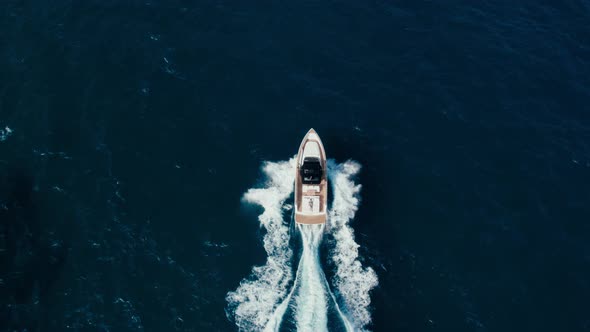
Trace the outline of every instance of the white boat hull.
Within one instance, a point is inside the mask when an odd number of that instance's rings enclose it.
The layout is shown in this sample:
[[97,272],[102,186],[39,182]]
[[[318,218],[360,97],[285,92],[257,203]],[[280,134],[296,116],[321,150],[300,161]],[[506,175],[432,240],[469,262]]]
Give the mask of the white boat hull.
[[311,128],[304,138],[300,145],[297,158],[296,176],[295,185],[295,222],[302,224],[322,224],[326,222],[327,218],[327,202],[328,190],[327,171],[326,154],[322,143],[317,133]]

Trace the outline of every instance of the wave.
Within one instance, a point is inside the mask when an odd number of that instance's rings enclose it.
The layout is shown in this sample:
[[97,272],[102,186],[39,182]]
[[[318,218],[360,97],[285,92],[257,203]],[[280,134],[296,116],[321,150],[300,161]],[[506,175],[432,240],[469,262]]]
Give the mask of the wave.
[[267,180],[264,188],[249,189],[243,197],[244,201],[262,206],[264,211],[258,218],[262,227],[266,228],[266,233],[263,238],[264,248],[268,256],[265,265],[253,267],[250,278],[244,279],[236,290],[227,294],[228,307],[234,318],[239,330],[244,331],[258,331],[263,330],[276,308],[280,300],[284,298],[288,286],[292,279],[292,271],[291,266],[292,250],[289,245],[289,226],[283,220],[283,207],[285,200],[291,196],[294,184],[295,158],[288,161],[276,162],[266,162],[263,167],[263,172],[266,176]]
[[0,128],[0,142],[5,141],[8,137],[12,135],[13,131],[12,129],[7,126],[3,129]]
[[[329,310],[333,308],[346,331],[361,330],[371,321],[369,309],[370,301],[369,291],[378,284],[376,273],[369,267],[364,268],[358,259],[358,245],[354,240],[353,231],[349,224],[358,209],[360,186],[353,181],[361,166],[352,160],[339,165],[330,159],[328,163],[328,171],[333,190],[334,200],[328,216],[329,233],[333,236],[335,245],[329,251],[336,268],[332,283],[337,290],[336,295],[331,292],[330,286],[322,269],[319,254],[319,248],[326,225],[297,225],[298,232],[301,236],[302,248],[301,255],[294,281],[291,265],[293,252],[289,244],[289,227],[283,216],[283,209],[290,209],[290,205],[284,202],[292,195],[295,170],[295,157],[288,161],[264,163],[263,171],[267,179],[264,188],[250,189],[244,196],[244,201],[262,206],[264,210],[258,219],[267,232],[263,240],[268,257],[265,265],[254,267],[250,277],[242,281],[237,289],[227,295],[229,313],[233,314],[238,329],[242,331],[262,330],[267,331],[278,331],[288,310],[293,313],[293,318],[298,331],[328,331]],[[337,300],[343,303],[341,308]]]
[[294,286],[297,290],[297,296],[295,300],[295,304],[297,331],[328,331],[328,326],[327,311],[328,305],[327,290],[323,281],[324,277],[319,258],[319,246],[324,230],[325,225],[306,225],[296,224],[301,235],[303,248],[299,266],[297,271],[298,279]]
[[374,270],[369,267],[364,268],[359,260],[358,245],[354,239],[354,232],[349,223],[354,218],[360,202],[359,197],[361,186],[353,181],[360,170],[360,164],[350,160],[340,164],[329,159],[328,165],[330,180],[333,189],[334,195],[328,218],[330,227],[329,231],[335,239],[335,245],[331,252],[331,258],[337,267],[333,282],[339,296],[343,301],[346,315],[350,318],[356,329],[362,330],[371,322],[370,307],[370,291],[378,285],[378,279]]

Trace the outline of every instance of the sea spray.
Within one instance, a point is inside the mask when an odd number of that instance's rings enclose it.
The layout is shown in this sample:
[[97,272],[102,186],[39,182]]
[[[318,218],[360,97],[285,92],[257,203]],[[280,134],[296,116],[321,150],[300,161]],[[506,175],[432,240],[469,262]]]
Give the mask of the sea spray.
[[302,238],[302,245],[303,249],[298,270],[298,283],[293,287],[297,287],[297,295],[295,300],[295,304],[297,331],[327,331],[328,321],[327,322],[328,296],[324,281],[325,278],[322,271],[319,256],[319,245],[325,228],[325,224],[315,225],[304,225],[298,224],[297,226]]
[[[296,224],[296,229],[301,236],[302,250],[293,286],[288,295],[274,312],[264,331],[269,332],[278,332],[281,327],[287,308],[291,307],[295,314],[294,320],[297,331],[326,331],[328,327],[328,314],[330,307],[335,310],[336,316],[330,316],[340,320],[345,331],[350,332],[354,330],[347,317],[343,314],[329,285],[321,266],[319,255],[319,248],[325,229],[325,225],[308,225]],[[338,323],[330,322],[330,326]]]
[[6,125],[4,129],[0,128],[0,142],[5,141],[8,137],[12,135],[13,131],[12,129],[7,126]]
[[332,160],[328,160],[330,182],[332,186],[334,195],[328,218],[329,230],[335,240],[335,246],[331,250],[331,257],[337,269],[332,283],[336,288],[337,292],[344,303],[344,311],[353,323],[356,329],[363,330],[371,321],[369,308],[370,304],[370,290],[378,285],[377,275],[371,267],[363,267],[358,259],[359,255],[358,251],[359,245],[355,242],[353,230],[348,223],[354,218],[360,202],[359,197],[361,186],[353,181],[360,169],[360,164],[350,160],[338,165]]
[[[329,176],[332,184],[334,200],[328,216],[328,230],[334,238],[334,247],[330,249],[330,259],[335,263],[336,269],[333,282],[339,296],[334,296],[322,270],[319,257],[319,246],[326,225],[296,225],[302,240],[302,251],[295,278],[291,289],[287,289],[293,279],[291,265],[293,253],[289,243],[289,225],[283,218],[283,209],[289,205],[284,202],[292,195],[295,170],[295,158],[289,161],[264,163],[263,171],[267,178],[264,188],[250,189],[244,196],[244,202],[261,205],[265,211],[258,217],[261,224],[267,232],[263,240],[268,257],[265,265],[254,267],[250,277],[242,281],[237,289],[227,295],[229,313],[233,315],[239,330],[246,331],[278,331],[289,306],[293,309],[295,323],[299,331],[325,331],[328,327],[328,310],[332,304],[347,331],[362,330],[371,320],[369,309],[370,301],[369,291],[378,284],[376,273],[371,268],[362,266],[359,260],[358,245],[354,240],[353,231],[349,224],[358,209],[360,186],[355,183],[353,179],[360,169],[360,165],[352,160],[339,165],[332,160],[328,162]],[[337,298],[344,305],[341,311]]]
[[289,227],[283,218],[283,206],[286,199],[290,197],[293,191],[295,166],[295,158],[288,161],[278,162],[266,162],[262,169],[267,179],[264,188],[257,188],[248,190],[243,198],[245,202],[259,205],[265,210],[258,218],[262,227],[266,228],[266,233],[263,238],[264,248],[268,256],[265,265],[253,267],[251,277],[244,279],[236,290],[227,294],[228,308],[233,317],[240,331],[261,331],[267,324],[268,320],[272,317],[277,305],[287,292],[287,288],[292,279],[291,265],[292,251],[289,245]]

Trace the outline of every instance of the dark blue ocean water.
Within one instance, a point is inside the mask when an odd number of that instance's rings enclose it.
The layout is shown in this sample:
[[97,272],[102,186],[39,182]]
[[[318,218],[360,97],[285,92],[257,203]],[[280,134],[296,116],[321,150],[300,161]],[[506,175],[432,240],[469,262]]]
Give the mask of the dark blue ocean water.
[[59,0],[43,1],[3,0],[0,5],[0,331],[236,331],[224,296],[265,259],[256,210],[241,202],[242,194],[261,180],[260,166],[264,160],[285,160],[293,156],[303,135],[312,126],[320,133],[329,156],[340,162],[350,158],[361,163],[362,202],[353,224],[363,263],[377,271],[380,285],[371,292],[372,331],[590,331],[590,27],[589,1],[287,1]]

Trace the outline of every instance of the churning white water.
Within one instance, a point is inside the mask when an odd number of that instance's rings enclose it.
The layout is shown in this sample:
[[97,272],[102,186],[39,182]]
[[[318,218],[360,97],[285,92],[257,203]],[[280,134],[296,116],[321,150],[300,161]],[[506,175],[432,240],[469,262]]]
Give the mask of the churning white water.
[[227,294],[228,308],[233,315],[239,330],[244,331],[262,331],[275,312],[277,304],[286,296],[288,284],[292,281],[291,264],[292,251],[289,245],[289,226],[283,220],[283,206],[293,191],[295,166],[295,158],[288,161],[276,162],[268,162],[264,164],[263,171],[267,179],[264,188],[249,189],[244,196],[244,202],[261,205],[265,211],[258,217],[261,227],[265,228],[267,232],[263,239],[264,247],[268,257],[265,265],[253,267],[251,278],[244,279],[236,290]]
[[360,170],[360,164],[350,160],[340,164],[329,159],[328,164],[330,181],[332,185],[334,196],[329,212],[328,220],[330,228],[330,232],[335,238],[335,247],[331,249],[331,257],[337,268],[333,284],[343,300],[343,305],[346,315],[354,325],[355,329],[361,330],[371,322],[369,307],[371,301],[369,291],[378,285],[378,279],[374,270],[369,267],[363,267],[358,259],[359,255],[358,250],[359,246],[354,239],[354,232],[349,223],[355,216],[360,201],[359,196],[361,186],[354,182],[354,178]]
[[327,331],[327,322],[328,295],[326,289],[319,259],[319,246],[323,233],[324,225],[302,225],[298,224],[297,226],[302,238],[302,253],[297,273],[298,277],[294,287],[297,293],[295,301],[295,319],[298,331]]
[[280,327],[286,312],[291,306],[297,331],[328,331],[328,311],[330,307],[335,309],[347,331],[362,330],[371,320],[369,309],[370,302],[369,291],[377,285],[377,276],[370,267],[363,267],[358,259],[358,245],[354,240],[353,231],[349,224],[358,209],[360,186],[355,183],[353,179],[360,169],[360,165],[352,160],[339,164],[329,160],[328,168],[334,199],[328,218],[328,231],[334,236],[335,244],[329,251],[336,268],[333,284],[339,296],[333,294],[321,266],[319,249],[325,229],[325,225],[297,225],[297,233],[301,235],[302,252],[294,281],[291,266],[293,253],[289,243],[289,220],[283,219],[283,210],[286,205],[286,200],[292,195],[295,171],[295,158],[288,161],[276,162],[266,162],[262,168],[267,180],[264,188],[251,189],[243,196],[246,202],[261,205],[264,210],[258,219],[267,232],[263,240],[268,257],[265,265],[254,267],[250,277],[242,281],[237,289],[227,294],[228,308],[240,330],[245,331],[261,330],[268,331],[277,331]]

